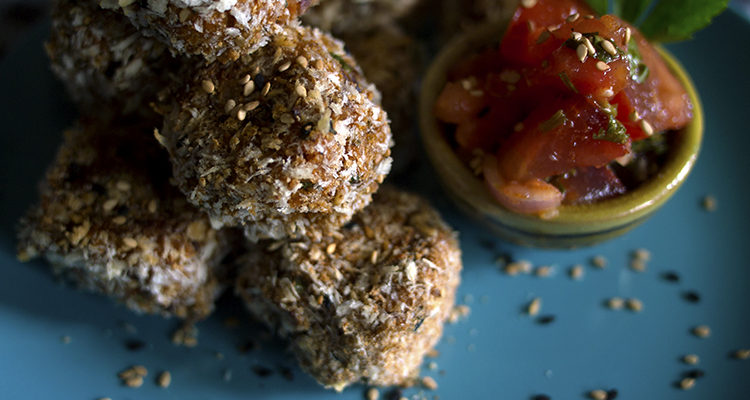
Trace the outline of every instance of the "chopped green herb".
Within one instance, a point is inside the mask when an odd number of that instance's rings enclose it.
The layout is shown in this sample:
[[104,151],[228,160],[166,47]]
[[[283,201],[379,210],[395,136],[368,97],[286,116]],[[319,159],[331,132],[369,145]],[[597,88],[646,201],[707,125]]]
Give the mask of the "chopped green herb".
[[345,61],[343,57],[339,55],[332,52],[328,52],[335,60],[339,62],[344,70],[349,71],[354,71],[354,69]]
[[633,142],[632,150],[634,153],[641,154],[650,153],[658,156],[661,155],[666,154],[668,150],[668,146],[665,135],[661,134],[656,134],[647,138]]
[[610,116],[607,129],[602,129],[597,133],[593,135],[593,138],[599,140],[604,140],[609,141],[615,143],[622,144],[627,143],[629,136],[625,127],[622,123],[620,123],[610,112],[609,116]]
[[578,93],[578,91],[574,85],[565,71],[561,71],[558,75],[562,81],[565,85],[567,87],[572,91],[575,93]]
[[315,184],[312,182],[308,180],[303,180],[301,181],[302,189],[308,190],[311,189],[315,187]]
[[553,114],[551,118],[543,122],[539,125],[539,129],[544,132],[550,131],[564,124],[568,119],[564,113],[562,108]]
[[638,83],[643,83],[648,77],[649,73],[649,69],[643,61],[643,60],[635,40],[631,40],[628,44],[627,60],[629,64],[630,74],[631,79]]

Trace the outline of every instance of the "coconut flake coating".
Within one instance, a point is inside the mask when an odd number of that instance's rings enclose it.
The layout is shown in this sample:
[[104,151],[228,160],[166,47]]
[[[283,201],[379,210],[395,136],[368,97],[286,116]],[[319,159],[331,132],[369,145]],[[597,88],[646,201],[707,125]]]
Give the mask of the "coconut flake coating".
[[242,55],[251,53],[263,47],[269,40],[269,27],[276,25],[284,25],[293,21],[317,0],[152,0],[145,1],[124,0],[99,0],[103,8],[115,10],[127,16],[134,25],[150,36],[156,37],[169,44],[176,54],[201,55],[208,61],[219,60],[223,62],[235,60]]
[[406,15],[418,4],[419,0],[322,0],[318,5],[309,9],[301,18],[304,23],[338,34],[367,31],[382,25],[390,24],[395,20]]
[[165,45],[140,33],[122,16],[107,10],[102,10],[92,1],[57,0],[53,5],[51,34],[46,46],[52,70],[65,86],[69,94],[82,112],[87,115],[96,115],[115,110],[119,113],[143,112],[150,101],[154,100],[158,91],[170,83],[169,71],[176,65]]
[[407,385],[417,376],[424,354],[435,345],[441,335],[444,322],[452,308],[461,268],[461,255],[456,235],[427,203],[415,196],[384,187],[375,195],[373,203],[355,216],[351,222],[334,235],[324,237],[319,243],[307,240],[271,243],[266,250],[248,254],[238,274],[236,289],[252,313],[282,335],[291,339],[292,347],[302,367],[323,385],[339,390],[359,380],[371,385]]
[[19,234],[19,259],[26,260],[39,256],[49,260],[55,273],[71,280],[83,289],[108,295],[135,311],[194,319],[204,318],[212,311],[214,301],[223,287],[224,273],[219,262],[229,250],[230,233],[212,229],[208,218],[186,202],[180,192],[169,184],[169,167],[166,155],[153,138],[146,123],[128,126],[98,125],[83,120],[78,126],[65,132],[65,139],[43,183],[40,202],[22,219]]
[[406,171],[417,150],[416,136],[417,94],[417,85],[423,64],[422,50],[417,41],[392,22],[369,30],[344,33],[340,35],[347,48],[358,62],[364,74],[378,89],[382,95],[382,106],[388,114],[392,133],[395,144],[393,148],[393,173],[407,172]]
[[265,48],[228,64],[215,63],[196,67],[186,79],[183,90],[174,96],[175,102],[167,106],[162,141],[169,151],[176,183],[191,202],[209,212],[215,227],[244,225],[247,237],[253,240],[304,235],[316,237],[345,223],[357,211],[365,207],[390,169],[391,134],[386,114],[374,101],[379,95],[374,87],[364,80],[354,60],[344,51],[341,43],[316,29],[289,25],[278,31]]

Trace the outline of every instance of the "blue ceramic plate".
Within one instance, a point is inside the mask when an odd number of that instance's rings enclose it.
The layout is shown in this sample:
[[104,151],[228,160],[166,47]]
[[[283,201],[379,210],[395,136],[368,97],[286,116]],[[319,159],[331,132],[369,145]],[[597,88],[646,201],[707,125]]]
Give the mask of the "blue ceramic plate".
[[[750,215],[750,191],[741,174],[750,171],[748,116],[750,109],[750,52],[750,26],[737,15],[728,11],[690,42],[668,46],[692,74],[705,105],[706,124],[704,148],[696,169],[674,198],[649,221],[625,236],[600,246],[574,251],[543,251],[510,246],[494,240],[489,232],[462,217],[445,198],[424,159],[412,175],[396,180],[428,197],[461,234],[465,269],[458,301],[472,307],[468,320],[447,327],[432,369],[425,366],[423,374],[433,376],[440,386],[436,391],[404,390],[404,396],[431,399],[528,399],[543,392],[553,399],[581,399],[590,389],[617,389],[620,399],[737,399],[750,398],[750,362],[729,358],[731,350],[750,347],[750,269],[747,265]],[[0,399],[184,399],[363,399],[364,386],[355,386],[338,395],[323,389],[298,369],[282,343],[248,320],[241,304],[230,296],[221,300],[218,313],[199,325],[199,345],[190,349],[172,345],[169,336],[178,321],[135,315],[104,298],[81,293],[55,281],[42,261],[24,265],[15,260],[14,224],[36,195],[36,186],[59,141],[61,130],[72,123],[75,114],[65,102],[62,87],[50,76],[41,43],[47,33],[41,28],[0,63],[0,268]],[[553,277],[504,276],[494,262],[502,254],[554,267]],[[121,386],[116,373],[133,364],[143,364],[150,372],[146,382],[139,390]],[[641,299],[645,308],[639,313],[608,310],[602,303],[612,296]],[[653,257],[644,273],[635,273],[628,268],[631,250],[649,248]],[[524,307],[534,296],[543,298],[541,314],[555,319],[546,325],[523,314]],[[673,384],[696,367],[705,373],[692,390],[680,391]],[[170,370],[173,384],[167,389],[159,388],[152,379],[162,370]],[[579,282],[568,278],[567,269],[578,262],[585,265],[584,277]],[[708,324],[713,334],[704,340],[690,334],[692,326]],[[719,208],[711,214],[700,207],[703,196],[715,196]],[[609,262],[603,271],[590,266],[590,257],[603,254]],[[690,353],[700,355],[700,363],[693,367],[680,363],[680,356]],[[669,283],[661,274],[673,270],[681,280]],[[701,297],[699,302],[685,301],[684,292],[693,291]],[[228,327],[224,322],[231,317],[240,317],[240,326]]]

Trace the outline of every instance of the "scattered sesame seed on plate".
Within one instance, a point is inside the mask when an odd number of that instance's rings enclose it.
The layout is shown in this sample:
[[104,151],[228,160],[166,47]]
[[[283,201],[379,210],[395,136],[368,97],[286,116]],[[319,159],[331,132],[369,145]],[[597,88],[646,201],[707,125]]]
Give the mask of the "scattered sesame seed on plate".
[[366,396],[367,400],[378,400],[380,396],[380,394],[377,388],[369,388],[366,393]]
[[688,390],[694,387],[695,383],[695,378],[691,378],[687,377],[689,378],[683,378],[679,383],[680,388],[684,390]]
[[696,336],[700,338],[706,338],[710,336],[711,332],[710,327],[706,325],[700,325],[698,326],[697,326],[692,329],[692,333]]
[[606,303],[608,308],[615,310],[623,309],[624,301],[622,298],[617,297],[613,297],[609,299],[608,299]]
[[572,279],[576,280],[580,280],[583,276],[584,272],[583,266],[581,265],[575,265],[571,267],[569,271],[569,275]]
[[588,393],[589,398],[596,400],[607,400],[607,392],[603,390],[599,389],[595,390],[593,390]]
[[712,212],[716,211],[718,204],[717,206],[717,201],[715,197],[711,195],[706,195],[702,200],[702,206],[705,211]]
[[429,390],[435,390],[439,387],[437,383],[433,378],[429,376],[426,376],[422,378],[421,382],[423,387]]
[[538,277],[542,277],[542,278],[551,276],[554,269],[552,266],[549,266],[546,265],[542,266],[536,267],[535,274]]
[[157,383],[160,387],[165,388],[169,387],[171,383],[171,373],[168,371],[164,371],[158,376],[157,381]]
[[541,302],[542,304],[541,298],[537,297],[536,297],[528,304],[527,309],[527,314],[530,316],[534,316],[538,315],[538,314],[541,309]]
[[683,364],[684,363],[690,365],[694,365],[698,364],[699,360],[699,356],[698,356],[694,354],[687,354],[682,357]]
[[635,298],[631,298],[626,301],[626,305],[628,309],[635,312],[639,312],[643,310],[643,304],[641,300]]
[[746,360],[750,358],[750,349],[738,349],[740,350],[736,350],[733,354],[733,358],[740,360]]
[[606,268],[608,261],[605,257],[601,255],[596,255],[598,256],[594,256],[591,260],[591,264],[595,267],[601,269]]

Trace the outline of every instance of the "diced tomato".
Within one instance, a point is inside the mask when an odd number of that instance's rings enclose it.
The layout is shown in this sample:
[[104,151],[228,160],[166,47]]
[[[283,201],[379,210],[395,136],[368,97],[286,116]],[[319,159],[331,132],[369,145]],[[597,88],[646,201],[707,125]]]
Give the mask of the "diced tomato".
[[485,107],[485,100],[483,96],[478,96],[463,88],[460,83],[449,82],[443,89],[436,102],[434,112],[437,118],[444,122],[458,124],[468,121],[476,117],[479,112]]
[[521,118],[522,109],[519,105],[505,99],[495,98],[488,106],[486,113],[473,120],[459,124],[456,131],[456,141],[461,147],[469,149],[480,148],[487,152],[491,152],[513,132],[513,127]]
[[593,167],[579,168],[570,173],[563,175],[555,180],[555,184],[564,189],[564,197],[563,204],[570,204],[589,203],[613,197],[625,193],[625,187],[609,166],[599,168]]
[[500,165],[500,173],[507,179],[521,181],[534,178],[544,178],[563,173],[577,167],[601,167],[615,159],[628,153],[630,149],[630,141],[622,144],[600,139],[594,139],[594,135],[607,130],[610,117],[602,110],[589,102],[582,95],[567,99],[548,102],[536,110],[523,122],[524,128],[510,136],[501,146],[497,154]]
[[535,66],[542,62],[554,48],[547,44],[537,45],[537,41],[542,33],[549,28],[560,26],[566,18],[576,13],[583,15],[590,15],[594,13],[584,1],[572,0],[539,0],[532,8],[519,7],[513,17],[501,45],[501,53],[504,59],[519,65]]
[[634,140],[639,140],[646,136],[638,122],[631,119],[634,110],[638,117],[647,121],[655,132],[677,129],[688,123],[692,117],[692,106],[687,93],[675,76],[671,73],[667,65],[653,46],[637,31],[633,31],[632,40],[635,40],[644,63],[649,67],[648,77],[642,84],[630,79],[622,94],[611,101],[618,106],[618,117],[628,128]]

